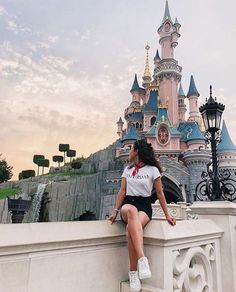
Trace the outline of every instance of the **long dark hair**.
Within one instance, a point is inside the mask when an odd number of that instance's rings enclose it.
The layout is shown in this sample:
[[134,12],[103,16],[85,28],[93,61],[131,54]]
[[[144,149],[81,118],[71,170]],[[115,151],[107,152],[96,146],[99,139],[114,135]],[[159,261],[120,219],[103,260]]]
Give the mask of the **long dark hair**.
[[[160,164],[159,161],[156,160],[154,151],[152,146],[151,143],[147,143],[146,139],[142,139],[140,140],[136,140],[133,147],[134,150],[138,150],[138,154],[141,161],[146,165],[154,166],[158,168],[159,172],[162,173],[162,169]],[[131,168],[133,166],[132,164]]]

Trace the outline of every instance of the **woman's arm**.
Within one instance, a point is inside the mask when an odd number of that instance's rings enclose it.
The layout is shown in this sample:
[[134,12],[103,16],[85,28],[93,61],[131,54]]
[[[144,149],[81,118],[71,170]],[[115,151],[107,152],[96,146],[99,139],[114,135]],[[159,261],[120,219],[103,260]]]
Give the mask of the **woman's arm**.
[[161,179],[160,177],[159,177],[155,179],[154,184],[159,201],[163,211],[167,220],[171,225],[175,225],[176,223],[176,218],[171,216],[170,215],[168,210],[166,200],[163,191]]
[[112,221],[110,222],[112,223],[114,222],[117,216],[119,208],[120,208],[123,202],[124,198],[126,194],[126,178],[123,177],[121,182],[121,186],[117,196],[115,205],[113,213],[109,216],[108,220]]

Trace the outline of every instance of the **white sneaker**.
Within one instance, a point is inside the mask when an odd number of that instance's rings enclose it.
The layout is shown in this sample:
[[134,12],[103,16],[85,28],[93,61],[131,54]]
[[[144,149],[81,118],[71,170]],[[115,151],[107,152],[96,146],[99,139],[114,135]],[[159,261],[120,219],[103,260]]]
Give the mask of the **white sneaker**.
[[141,289],[141,284],[138,276],[138,272],[136,271],[130,271],[129,274],[130,290],[130,291],[135,292],[139,292]]
[[139,278],[142,279],[150,278],[151,276],[151,272],[149,266],[148,259],[145,257],[143,257],[139,259],[138,262]]

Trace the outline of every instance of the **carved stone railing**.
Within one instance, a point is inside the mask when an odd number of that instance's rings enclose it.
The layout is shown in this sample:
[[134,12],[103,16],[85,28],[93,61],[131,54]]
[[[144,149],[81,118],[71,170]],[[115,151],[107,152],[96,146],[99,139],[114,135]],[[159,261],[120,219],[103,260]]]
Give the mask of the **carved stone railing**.
[[175,227],[170,226],[166,221],[153,220],[154,225],[148,225],[145,231],[145,244],[146,254],[150,261],[152,272],[152,278],[147,282],[150,286],[170,292],[220,292],[229,290],[222,290],[222,275],[221,268],[220,241],[222,234],[221,230],[212,220],[188,220],[178,221]]
[[[119,221],[112,225],[107,221],[89,221],[83,222],[34,223],[28,224],[8,224],[0,225],[0,271],[0,291],[7,292],[39,292],[43,291],[47,292],[76,292],[80,291],[87,292],[121,292],[129,291],[128,284],[122,281],[127,281],[129,268],[125,225]],[[221,281],[220,241],[222,232],[212,220],[180,220],[175,227],[162,220],[152,220],[145,229],[144,234],[145,253],[149,260],[153,277],[143,282],[143,292],[188,292],[222,292]],[[226,286],[224,291],[231,292]]]
[[216,263],[216,257],[215,250],[213,244],[207,244],[203,246],[193,247],[186,249],[182,249],[173,251],[173,292],[192,291],[213,291],[213,277],[215,273],[214,267]]
[[[198,219],[198,216],[192,212],[191,207],[184,202],[179,202],[176,204],[167,204],[168,209],[170,214],[180,220]],[[153,219],[164,220],[165,220],[165,217],[162,209],[159,203],[159,201],[158,201],[154,204],[152,204],[153,214]]]

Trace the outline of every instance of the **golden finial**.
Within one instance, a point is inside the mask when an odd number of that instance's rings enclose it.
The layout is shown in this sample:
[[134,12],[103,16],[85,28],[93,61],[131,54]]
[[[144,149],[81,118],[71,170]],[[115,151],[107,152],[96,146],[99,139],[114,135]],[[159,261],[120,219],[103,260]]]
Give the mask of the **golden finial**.
[[158,91],[159,89],[160,82],[159,79],[155,80],[155,79],[150,83],[149,88],[151,92],[151,90],[154,91]]
[[143,78],[143,86],[145,87],[149,85],[151,81],[151,75],[149,67],[149,54],[148,52],[150,48],[149,44],[147,43],[146,47],[145,45],[146,53],[146,62],[145,67],[144,74],[142,78]]

